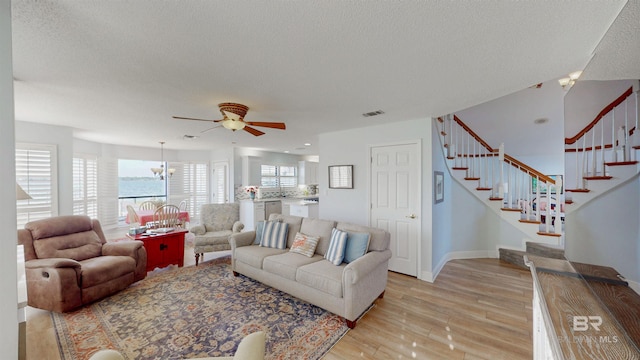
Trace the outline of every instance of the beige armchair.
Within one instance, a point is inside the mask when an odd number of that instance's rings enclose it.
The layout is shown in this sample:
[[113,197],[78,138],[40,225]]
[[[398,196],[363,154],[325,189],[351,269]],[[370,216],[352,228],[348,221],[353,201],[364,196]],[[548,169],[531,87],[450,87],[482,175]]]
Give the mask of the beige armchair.
[[24,246],[25,268],[28,306],[58,312],[65,312],[115,293],[146,277],[147,254],[142,241],[128,241],[107,243],[99,222],[86,216],[60,216],[27,223],[24,229],[18,230],[18,242]]
[[197,267],[200,258],[206,252],[232,250],[228,240],[232,234],[241,232],[244,226],[239,220],[239,203],[226,203],[224,204],[206,204],[202,205],[200,215],[200,224],[190,228],[190,232],[195,235],[194,245],[195,261]]

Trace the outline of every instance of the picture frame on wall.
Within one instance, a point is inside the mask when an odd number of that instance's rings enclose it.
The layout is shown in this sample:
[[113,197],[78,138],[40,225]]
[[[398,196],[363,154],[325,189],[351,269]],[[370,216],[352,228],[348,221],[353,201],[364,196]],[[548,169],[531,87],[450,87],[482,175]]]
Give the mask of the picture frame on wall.
[[353,165],[334,165],[328,167],[329,173],[329,188],[334,189],[353,189]]
[[444,201],[444,173],[441,171],[434,171],[434,186],[433,184],[434,192],[434,199],[435,205]]

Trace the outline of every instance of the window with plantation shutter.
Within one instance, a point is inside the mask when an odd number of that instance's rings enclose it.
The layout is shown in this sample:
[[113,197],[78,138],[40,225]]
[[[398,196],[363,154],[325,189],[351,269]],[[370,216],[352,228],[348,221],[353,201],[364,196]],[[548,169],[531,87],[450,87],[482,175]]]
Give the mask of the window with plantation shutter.
[[187,200],[187,208],[192,222],[199,220],[201,206],[209,202],[209,167],[208,163],[194,163],[190,162],[186,163],[181,163],[175,162],[168,165],[177,170],[169,180],[169,202],[177,205],[183,200]]
[[297,186],[296,166],[288,166],[266,165],[261,165],[261,186],[269,188],[289,187],[293,187]]
[[98,218],[98,162],[96,156],[75,155],[73,159],[73,215],[86,215],[92,218]]
[[117,159],[107,158],[98,158],[98,190],[97,194],[98,198],[98,218],[103,228],[117,227],[118,223],[120,210],[119,209],[118,160]]
[[30,195],[32,199],[26,200],[18,200],[16,204],[17,216],[17,228],[22,229],[27,222],[47,218],[58,215],[57,176],[57,149],[55,145],[30,144],[17,143],[16,146],[16,182]]

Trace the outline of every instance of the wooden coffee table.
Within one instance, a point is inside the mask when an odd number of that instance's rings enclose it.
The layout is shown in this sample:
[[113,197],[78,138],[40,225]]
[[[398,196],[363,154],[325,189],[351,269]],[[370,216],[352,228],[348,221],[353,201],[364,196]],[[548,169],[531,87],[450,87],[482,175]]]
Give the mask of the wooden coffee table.
[[162,268],[174,264],[183,267],[184,263],[184,236],[188,231],[184,229],[177,229],[167,233],[148,235],[144,234],[134,235],[127,235],[130,239],[143,241],[147,254],[147,263],[146,270],[151,271],[157,268]]

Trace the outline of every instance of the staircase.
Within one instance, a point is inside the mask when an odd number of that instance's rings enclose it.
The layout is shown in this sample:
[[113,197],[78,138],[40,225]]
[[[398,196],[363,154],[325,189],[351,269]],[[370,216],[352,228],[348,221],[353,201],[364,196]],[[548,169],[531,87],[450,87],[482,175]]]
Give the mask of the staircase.
[[507,222],[527,235],[528,240],[522,249],[499,249],[500,259],[524,267],[523,255],[530,255],[564,260],[564,244],[563,225],[565,217],[590,201],[637,176],[640,172],[638,153],[640,149],[640,135],[638,129],[638,93],[629,88],[626,92],[602,110],[595,119],[574,137],[565,139],[565,175],[557,179],[547,176],[506,154],[503,145],[496,149],[491,147],[456,116],[452,114],[436,119],[441,143],[452,178],[464,187]]

